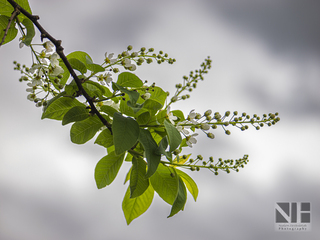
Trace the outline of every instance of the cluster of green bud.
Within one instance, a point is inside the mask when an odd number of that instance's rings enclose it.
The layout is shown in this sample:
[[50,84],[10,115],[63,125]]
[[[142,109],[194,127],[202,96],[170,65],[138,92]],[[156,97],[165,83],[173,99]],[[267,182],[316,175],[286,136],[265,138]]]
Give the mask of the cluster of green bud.
[[[172,58],[169,58],[167,53],[163,53],[163,51],[159,51],[158,55],[154,52],[154,48],[151,48],[147,49],[144,47],[137,51],[133,51],[133,48],[130,44],[127,48],[127,51],[123,51],[122,53],[118,54],[117,58],[113,58],[114,54],[113,53],[109,54],[105,53],[105,68],[111,68],[115,73],[119,72],[119,69],[114,67],[116,65],[122,66],[123,67],[127,70],[133,71],[136,70],[136,65],[140,66],[144,63],[150,64],[154,61],[160,64],[164,62],[168,62],[169,64],[173,64],[176,60]],[[130,62],[133,61],[134,63]]]
[[277,123],[281,119],[278,117],[278,113],[274,113],[265,114],[261,117],[256,114],[253,114],[253,116],[251,116],[244,112],[239,116],[238,112],[234,111],[232,116],[230,117],[231,114],[230,111],[226,111],[224,115],[222,116],[219,112],[215,112],[213,116],[211,117],[209,113],[205,113],[204,116],[205,116],[207,121],[206,123],[211,126],[212,129],[216,129],[220,125],[224,130],[227,135],[231,134],[230,130],[226,129],[229,125],[235,126],[241,130],[242,131],[249,129],[250,124],[253,127],[257,130],[266,125],[271,126]]
[[191,97],[190,96],[189,94],[181,95],[184,91],[192,92],[197,86],[198,81],[200,80],[204,80],[204,79],[203,75],[206,74],[211,67],[211,60],[209,56],[200,66],[201,68],[197,70],[189,72],[189,76],[183,76],[183,83],[177,84],[175,85],[176,89],[176,91],[169,104],[170,104],[179,100],[185,100]]
[[[189,169],[192,171],[199,171],[204,168],[208,169],[214,173],[216,175],[218,175],[218,171],[221,170],[230,173],[231,171],[232,170],[237,172],[242,168],[249,162],[248,155],[244,155],[242,158],[234,160],[232,159],[228,159],[224,160],[220,157],[216,162],[212,156],[207,160],[203,159],[202,155],[197,155],[196,159],[190,158],[187,162],[181,163],[183,164],[175,163],[176,164],[171,163],[169,164]],[[185,159],[189,156],[184,155],[180,158]]]
[[140,50],[141,58],[142,56],[145,60],[146,58],[147,63],[151,63],[153,58],[154,59],[155,59],[158,64],[164,63],[165,62],[169,62],[167,63],[172,64],[177,61],[173,58],[169,58],[167,53],[165,53],[161,50],[160,50],[157,55],[154,51],[154,48],[149,48],[148,50],[144,47],[143,46]]

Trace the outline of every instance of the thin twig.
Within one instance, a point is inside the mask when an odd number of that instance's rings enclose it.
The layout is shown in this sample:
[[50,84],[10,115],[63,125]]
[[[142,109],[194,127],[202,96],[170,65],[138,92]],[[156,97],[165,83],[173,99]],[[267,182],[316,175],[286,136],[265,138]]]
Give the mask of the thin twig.
[[58,54],[64,63],[71,75],[75,81],[79,90],[86,99],[88,102],[91,108],[91,112],[99,117],[100,120],[110,131],[112,134],[112,129],[111,125],[100,113],[97,109],[94,104],[94,100],[84,89],[80,80],[74,71],[63,51],[64,49],[61,45],[62,40],[58,40],[53,37],[39,24],[38,19],[39,21],[39,16],[30,14],[29,12],[24,9],[14,1],[12,0],[6,0],[16,9],[17,9],[33,22],[33,24],[37,27],[41,34],[41,40],[42,42],[44,38],[50,39],[49,40],[55,45],[57,54]]
[[12,22],[15,17],[20,14],[20,12],[16,7],[12,13],[11,18],[10,16],[9,21],[7,27],[6,27],[4,35],[0,44],[0,48],[1,46],[4,42],[7,35]]

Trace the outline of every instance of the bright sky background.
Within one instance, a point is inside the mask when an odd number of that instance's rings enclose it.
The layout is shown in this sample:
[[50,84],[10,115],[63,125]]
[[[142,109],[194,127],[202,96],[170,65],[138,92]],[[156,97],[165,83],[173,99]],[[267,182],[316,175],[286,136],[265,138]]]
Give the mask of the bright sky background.
[[[226,136],[220,128],[215,131],[216,139],[212,140],[200,135],[198,142],[189,152],[207,157],[235,159],[249,153],[250,163],[238,173],[233,172],[228,175],[222,172],[217,177],[207,170],[191,174],[197,182],[200,192],[196,204],[189,194],[185,210],[167,220],[171,208],[157,196],[147,212],[127,226],[120,206],[126,189],[123,182],[128,165],[124,164],[115,182],[103,190],[97,190],[93,176],[95,164],[105,155],[105,150],[91,141],[81,146],[72,144],[69,137],[70,125],[62,127],[60,122],[40,119],[41,111],[26,99],[25,85],[18,82],[20,74],[13,70],[13,60],[30,65],[31,59],[28,48],[19,49],[17,40],[0,48],[1,109],[0,128],[0,240],[44,240],[129,239],[209,239],[318,239],[320,232],[319,156],[320,78],[320,27],[319,3],[314,1],[238,0],[211,1],[207,0],[181,1],[168,0],[158,1],[133,0],[129,1],[29,0],[34,14],[40,15],[40,22],[56,39],[62,39],[66,54],[76,50],[87,51],[97,63],[102,61],[105,52],[122,52],[130,43],[136,50],[143,46],[162,50],[178,60],[174,65],[144,65],[135,72],[142,80],[147,79],[172,92],[175,85],[191,70],[197,69],[205,57],[211,56],[213,66],[205,81],[200,83],[188,101],[175,104],[172,109],[183,109],[186,115],[191,109],[201,112],[211,109],[222,113],[226,110],[260,114],[279,111],[281,121],[271,128],[265,127],[258,131],[253,129],[243,132],[234,128],[230,136]],[[279,201],[290,202],[311,202],[312,231],[307,233],[274,232],[274,204]]]

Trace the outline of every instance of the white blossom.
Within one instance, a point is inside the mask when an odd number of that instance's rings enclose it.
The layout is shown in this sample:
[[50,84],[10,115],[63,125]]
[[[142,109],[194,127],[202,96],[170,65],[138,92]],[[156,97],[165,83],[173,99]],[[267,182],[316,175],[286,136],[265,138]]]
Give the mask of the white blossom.
[[179,122],[176,127],[177,130],[185,135],[188,135],[189,133],[189,132],[186,128],[185,130],[185,126],[183,126],[179,125],[184,123],[183,122]]
[[107,51],[105,54],[105,62],[108,63],[112,64],[116,62],[117,61],[116,57],[115,59],[113,59],[114,53],[107,54]]
[[50,75],[53,76],[57,76],[63,73],[64,73],[64,69],[60,66],[59,65],[54,67],[53,67],[51,71],[50,70]]
[[196,144],[197,142],[196,138],[193,138],[199,134],[195,133],[191,135],[186,138],[187,139],[186,144],[190,147],[192,147],[192,144]]
[[170,112],[170,106],[168,106],[167,109],[167,119],[174,125],[175,124],[174,121],[175,120],[179,119],[171,113],[173,112]]
[[106,84],[109,85],[112,81],[112,77],[110,76],[113,76],[109,73],[105,74],[104,75],[104,79]]
[[23,41],[25,38],[26,37],[22,37],[18,39],[22,42],[19,43],[19,48],[21,48],[26,45],[23,43]]
[[31,83],[32,86],[42,86],[43,83],[41,77],[37,76],[34,78],[33,79]]
[[59,61],[58,59],[60,58],[58,54],[55,52],[49,57],[52,68],[50,71],[50,75],[53,76],[58,76],[60,74],[64,73],[64,72],[63,68],[59,65]]
[[43,43],[43,47],[46,49],[43,51],[48,52],[52,52],[54,47],[54,44],[50,41],[45,41],[47,42]]
[[27,97],[28,100],[33,101],[34,101],[34,100],[36,96],[36,95],[32,93],[31,95],[30,93]]
[[54,67],[59,66],[59,61],[58,59],[60,58],[58,54],[55,52],[49,57],[50,61],[50,62],[53,68]]
[[197,113],[194,112],[194,108],[193,110],[191,110],[187,118],[187,120],[193,123],[194,124],[198,124],[198,123],[195,119],[195,118],[197,114]]
[[150,98],[151,97],[151,93],[148,92],[144,94],[144,99],[146,100]]
[[130,69],[128,70],[132,71],[136,70],[136,65],[131,63],[131,60],[127,58],[125,59],[124,60],[124,67]]

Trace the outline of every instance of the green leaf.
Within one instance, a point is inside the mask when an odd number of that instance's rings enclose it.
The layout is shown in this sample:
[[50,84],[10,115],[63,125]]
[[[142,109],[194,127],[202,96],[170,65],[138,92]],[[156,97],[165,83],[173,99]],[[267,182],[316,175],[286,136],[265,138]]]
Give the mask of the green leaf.
[[158,151],[158,146],[154,139],[149,131],[150,130],[140,129],[139,141],[142,145],[145,151],[146,159],[147,157],[148,169],[145,177],[148,178],[152,176],[155,173],[160,162],[161,156]]
[[86,82],[82,84],[83,87],[87,93],[88,93],[90,97],[97,98],[97,97],[102,98],[102,97],[104,93],[104,88],[102,88],[100,84],[95,82],[90,81],[86,81]]
[[138,139],[140,130],[139,125],[135,120],[129,117],[125,117],[120,114],[121,113],[116,112],[113,116],[113,123],[112,127],[113,133],[113,137],[115,149],[115,154],[120,154],[128,150],[132,147],[134,146]]
[[[104,96],[109,97],[113,96],[112,95],[112,94],[109,88],[105,86],[101,85],[101,86],[104,90]],[[119,102],[117,100],[116,102],[117,98],[113,98],[112,100],[117,103]]]
[[120,104],[119,111],[124,114],[128,116],[130,116],[135,117],[136,115],[133,110],[132,108],[127,105],[128,100],[128,96],[126,95],[125,94],[126,100],[124,100],[120,101]]
[[181,136],[179,132],[175,127],[175,126],[170,123],[169,121],[165,120],[164,123],[164,125],[168,135],[168,137],[170,148],[170,152],[174,151],[180,144],[182,140]]
[[130,100],[128,102],[127,100],[127,105],[133,110],[134,114],[135,114],[140,111],[143,106],[143,104],[141,104],[135,103],[134,106]]
[[113,116],[115,114],[113,113],[119,112],[114,108],[113,107],[106,105],[104,105],[100,107],[100,110],[105,113],[109,115],[109,116]]
[[180,158],[178,154],[177,156],[174,160],[173,163],[178,163],[183,164],[188,161],[189,157],[193,154],[184,155],[187,157]]
[[127,153],[127,157],[126,155],[125,161],[129,162],[133,162],[132,161],[133,156],[129,153]]
[[86,69],[87,67],[87,60],[88,58],[92,61],[91,57],[85,52],[81,51],[77,51],[73,52],[67,55],[67,59],[70,60],[68,59],[74,58],[80,61],[85,65],[86,65]]
[[126,93],[129,96],[131,103],[132,106],[135,106],[137,101],[138,101],[140,94],[137,92],[132,90],[128,90],[127,88],[121,86],[116,83],[113,82],[112,85],[114,86],[122,92]]
[[125,87],[141,87],[143,86],[143,82],[134,74],[129,72],[124,72],[120,74],[119,74],[117,82],[118,85]]
[[143,107],[149,110],[156,111],[162,108],[164,106],[162,105],[157,101],[151,99],[147,99],[144,104]]
[[113,145],[113,135],[111,135],[111,133],[109,129],[106,129],[102,131],[98,136],[95,142],[93,143],[98,144],[106,148],[107,148]]
[[151,204],[154,196],[154,191],[151,185],[149,185],[149,186],[145,192],[141,195],[135,198],[130,198],[130,188],[128,187],[122,203],[122,208],[128,225],[135,219],[147,211]]
[[[132,165],[126,175],[125,179],[124,184],[126,184],[126,182],[130,180],[131,171],[132,169]],[[131,154],[129,154],[128,153],[126,158],[129,157],[127,156]],[[126,159],[125,160],[126,162]]]
[[[15,22],[12,22],[9,29],[7,33],[7,35],[4,42],[3,41],[3,45],[13,40],[16,36],[18,32],[18,31],[15,27]],[[5,28],[6,30],[9,21],[9,17],[1,15],[0,18],[0,42],[1,42],[5,33]]]
[[179,121],[184,121],[185,119],[183,112],[180,110],[174,110],[170,112],[175,116],[179,118]]
[[65,89],[66,95],[71,96],[76,96],[76,94],[79,90],[79,89],[74,79],[69,83],[69,84],[65,86]]
[[101,66],[97,64],[95,64],[93,63],[91,58],[88,56],[86,56],[86,61],[87,69],[93,72],[93,73],[104,72],[105,70],[106,69]]
[[74,123],[71,128],[70,133],[71,141],[76,144],[83,144],[92,139],[97,132],[103,125],[103,124],[99,118],[95,115],[94,115],[82,121]]
[[174,168],[165,166],[163,164],[159,164],[159,165],[156,172],[150,177],[150,181],[154,189],[162,199],[166,202],[171,205],[173,204],[176,198],[178,192],[179,184],[178,175],[174,173]]
[[61,59],[59,59],[59,65],[63,68],[64,72],[62,74],[62,78],[60,79],[60,83],[63,87],[66,84],[70,76],[70,72],[69,71]]
[[172,155],[171,153],[166,151],[167,147],[168,147],[168,143],[167,136],[166,136],[162,138],[159,144],[158,150],[159,152],[160,153],[166,156],[167,159],[171,162],[172,162]]
[[168,143],[167,136],[166,136],[162,138],[159,145],[159,151],[161,154],[165,154],[165,150],[167,149],[168,145]]
[[183,210],[187,199],[187,195],[185,186],[181,178],[179,176],[179,184],[178,193],[176,198],[172,206],[170,214],[168,217],[168,218],[173,216],[179,212],[181,210]]
[[46,110],[51,104],[52,103],[59,98],[65,96],[66,94],[66,92],[64,91],[60,93],[59,94],[52,98],[47,101],[47,105],[43,107],[43,112],[47,111]]
[[69,123],[74,122],[81,121],[89,117],[89,111],[86,107],[85,105],[83,106],[76,106],[70,109],[64,116],[62,121],[62,125],[65,125]]
[[107,153],[111,153],[111,152],[115,151],[115,149],[114,145],[111,146],[107,148]]
[[177,173],[181,178],[185,184],[187,188],[193,197],[194,199],[194,201],[196,201],[198,196],[198,188],[196,184],[192,178],[189,175],[182,171],[178,169],[175,169]]
[[52,119],[58,120],[62,120],[65,114],[72,108],[76,106],[85,106],[85,105],[81,103],[76,99],[75,99],[68,97],[61,97],[54,99],[47,107],[43,113],[41,119],[47,118]]
[[154,87],[152,92],[150,92],[151,94],[150,98],[148,99],[156,101],[162,105],[163,106],[167,97],[168,96],[166,92],[162,90],[162,88],[155,86],[157,87]]
[[145,192],[149,185],[149,181],[146,177],[145,179],[146,171],[146,162],[141,158],[132,157],[132,168],[130,176],[130,198],[134,198],[139,196]]
[[151,117],[149,112],[147,111],[148,112],[144,112],[138,115],[137,120],[138,123],[142,125],[145,124],[147,124],[149,121]]
[[[10,17],[14,9],[10,3],[5,0],[1,0],[0,3],[0,14]],[[18,4],[28,12],[31,14],[32,13],[29,5],[28,0],[16,0],[15,2]],[[18,16],[20,20],[21,21],[27,17],[23,14],[19,14]]]
[[166,110],[163,110],[159,111],[159,112],[156,116],[156,120],[159,124],[163,124],[163,123],[166,118],[167,112]]
[[113,151],[101,159],[99,161],[96,166],[95,171],[95,179],[98,190],[99,189],[106,187],[106,186],[111,184],[117,175],[121,166],[123,162],[124,157],[124,153],[120,155],[116,155],[114,151]]
[[68,58],[68,60],[70,64],[73,69],[77,70],[83,74],[87,72],[87,68],[84,63],[79,60],[75,58]]
[[32,21],[27,18],[23,20],[22,24],[26,27],[27,31],[27,33],[23,41],[22,41],[26,46],[30,46],[31,43],[33,38],[35,35],[35,31],[34,26]]

